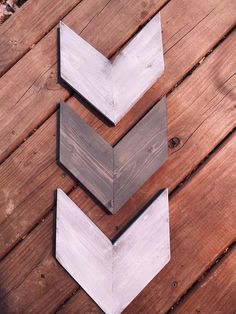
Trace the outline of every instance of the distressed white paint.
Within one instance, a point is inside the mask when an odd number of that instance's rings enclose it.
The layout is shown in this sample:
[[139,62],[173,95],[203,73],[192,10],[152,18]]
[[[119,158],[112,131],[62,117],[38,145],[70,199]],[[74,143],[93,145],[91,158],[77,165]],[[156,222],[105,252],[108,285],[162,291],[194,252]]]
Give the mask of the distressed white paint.
[[169,219],[168,198],[168,191],[164,190],[145,210],[137,219],[113,244],[102,232],[81,210],[63,191],[59,189],[57,195],[56,250],[56,257],[61,264],[103,310],[106,314],[120,314],[128,305],[151,280],[157,275],[170,259]]
[[115,124],[123,117],[164,72],[164,66],[162,40],[161,29],[160,15],[159,13],[111,60],[108,59],[63,23],[60,23],[60,49],[61,77],[110,120]]

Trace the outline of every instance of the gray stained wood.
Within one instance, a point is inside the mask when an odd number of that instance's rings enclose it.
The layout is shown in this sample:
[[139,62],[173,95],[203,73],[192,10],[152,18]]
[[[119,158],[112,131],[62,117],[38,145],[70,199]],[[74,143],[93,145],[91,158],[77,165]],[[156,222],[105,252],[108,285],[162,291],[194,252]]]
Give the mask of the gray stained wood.
[[59,160],[62,165],[67,169],[112,213],[117,212],[140,187],[144,184],[146,180],[156,172],[166,160],[168,155],[166,115],[166,100],[164,97],[113,147],[108,143],[93,129],[76,114],[69,106],[62,101],[60,107],[60,129]]
[[164,65],[161,28],[160,12],[151,19],[137,35],[132,38],[110,61],[102,54],[82,38],[63,23],[60,23],[60,71],[61,77],[111,121],[116,125],[120,120],[156,81],[164,73]]
[[113,197],[113,147],[110,145],[85,122],[67,105],[63,102],[61,102],[60,107],[60,149],[59,147],[60,162],[103,204],[108,208],[110,205],[110,201]]
[[92,221],[62,190],[58,189],[57,194],[56,240],[56,258],[60,263],[70,274],[85,290],[103,310],[107,314],[120,314],[129,304],[143,289],[163,268],[170,261],[169,211],[168,200],[168,193],[167,188],[163,191],[153,200],[148,205],[129,227],[124,230],[120,236],[112,242]]

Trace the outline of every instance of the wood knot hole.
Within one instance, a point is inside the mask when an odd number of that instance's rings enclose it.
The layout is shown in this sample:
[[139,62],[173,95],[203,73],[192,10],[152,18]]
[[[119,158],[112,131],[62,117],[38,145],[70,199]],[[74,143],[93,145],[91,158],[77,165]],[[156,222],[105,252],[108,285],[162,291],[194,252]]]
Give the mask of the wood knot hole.
[[170,139],[168,145],[170,149],[173,149],[179,146],[180,144],[180,139],[177,137],[172,137],[174,138]]
[[173,281],[171,285],[173,289],[174,288],[177,288],[178,286],[178,282],[177,281]]

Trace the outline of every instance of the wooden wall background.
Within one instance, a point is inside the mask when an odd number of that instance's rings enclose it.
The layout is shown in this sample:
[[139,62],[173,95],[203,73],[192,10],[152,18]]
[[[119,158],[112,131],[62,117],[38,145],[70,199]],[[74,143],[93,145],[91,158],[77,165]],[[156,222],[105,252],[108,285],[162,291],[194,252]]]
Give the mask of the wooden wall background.
[[[236,189],[236,97],[235,93],[236,79],[235,73],[236,63],[235,46],[236,0],[137,0],[67,0],[28,0],[15,14],[0,27],[0,158],[0,313],[101,313],[101,311],[60,266],[53,257],[53,228],[56,188],[61,187],[99,227],[110,237],[114,236],[157,191],[168,186],[170,193],[170,214],[172,259],[168,265],[143,291],[127,309],[124,313],[164,313],[170,311],[181,313],[213,313],[219,310],[223,313],[236,313],[235,291]],[[57,164],[56,143],[56,126],[59,101],[64,100],[112,146],[165,94],[167,94],[168,112],[169,160],[144,185],[115,216],[107,215],[99,205],[85,193],[81,186],[65,173]],[[158,11],[161,11],[162,20],[165,66],[165,74],[142,98],[114,129],[104,123],[77,98],[71,91],[59,84],[57,73],[57,26],[60,19],[109,58]]]

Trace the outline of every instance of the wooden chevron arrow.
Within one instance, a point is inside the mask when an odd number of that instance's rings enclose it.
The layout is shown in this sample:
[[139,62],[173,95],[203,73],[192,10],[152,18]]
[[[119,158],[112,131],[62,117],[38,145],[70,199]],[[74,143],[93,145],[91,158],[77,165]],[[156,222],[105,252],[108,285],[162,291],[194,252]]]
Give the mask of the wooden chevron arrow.
[[66,168],[112,213],[114,213],[125,204],[128,200],[163,163],[167,159],[168,151],[166,119],[166,101],[164,97],[113,147],[108,143],[77,115],[69,106],[62,102],[60,106],[60,133],[59,162]]
[[144,94],[162,74],[164,70],[164,66],[162,40],[161,29],[160,14],[157,14],[132,40],[128,42],[122,50],[111,60],[108,59],[63,23],[60,23],[60,75],[66,82],[85,98],[112,122],[116,124]]
[[78,283],[87,292],[106,314],[120,314],[128,305],[161,270],[168,262],[170,258],[169,219],[168,200],[168,191],[164,190],[154,201],[152,200],[142,212],[133,224],[132,224],[118,237],[114,241],[110,241],[105,235],[81,210],[62,190],[58,190],[57,195],[56,236],[56,257],[59,262]]

